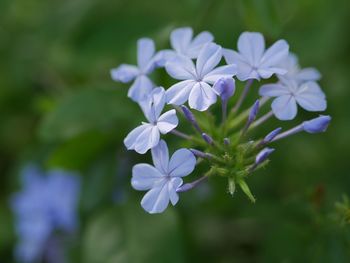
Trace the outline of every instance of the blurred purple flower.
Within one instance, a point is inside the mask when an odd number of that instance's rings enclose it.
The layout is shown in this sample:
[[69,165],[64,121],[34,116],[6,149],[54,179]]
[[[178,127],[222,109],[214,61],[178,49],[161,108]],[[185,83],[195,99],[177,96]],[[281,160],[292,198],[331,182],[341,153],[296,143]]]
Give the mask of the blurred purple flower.
[[80,190],[80,180],[78,176],[74,174],[56,170],[48,172],[46,176],[36,166],[28,166],[23,170],[22,177],[22,183],[24,188],[19,192],[13,195],[11,199],[11,207],[15,215],[15,226],[19,241],[16,247],[15,252],[16,258],[22,262],[35,262],[44,252],[48,240],[55,230],[72,233],[76,228],[78,223],[77,218],[77,208]]

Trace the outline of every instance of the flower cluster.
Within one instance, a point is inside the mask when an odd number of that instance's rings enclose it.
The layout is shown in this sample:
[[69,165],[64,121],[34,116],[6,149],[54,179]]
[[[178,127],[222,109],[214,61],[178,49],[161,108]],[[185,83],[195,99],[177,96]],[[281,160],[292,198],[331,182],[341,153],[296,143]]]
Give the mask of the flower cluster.
[[15,255],[20,262],[37,262],[43,259],[47,262],[51,262],[45,257],[45,253],[49,253],[49,244],[53,244],[52,239],[55,231],[61,231],[67,233],[71,233],[77,228],[77,206],[80,189],[80,179],[76,175],[69,173],[57,170],[50,171],[46,176],[36,166],[27,166],[22,173],[22,181],[24,188],[13,196],[11,200],[11,206],[15,216],[15,225],[17,234],[20,240],[16,248]]
[[[284,40],[279,40],[266,49],[263,34],[252,32],[245,32],[240,35],[237,46],[237,51],[225,48],[213,42],[215,38],[208,32],[203,32],[193,38],[192,28],[179,28],[172,31],[170,38],[172,50],[155,51],[153,40],[144,38],[139,40],[137,54],[138,66],[122,65],[110,71],[113,80],[125,83],[134,80],[128,94],[130,98],[139,104],[147,120],[130,132],[124,140],[126,148],[144,154],[151,149],[154,166],[147,164],[138,164],[133,167],[131,184],[136,190],[147,191],[141,202],[142,207],[149,213],[162,213],[171,201],[174,206],[179,200],[178,194],[190,190],[209,177],[220,176],[228,178],[228,192],[234,194],[237,184],[252,201],[256,201],[246,182],[247,176],[267,164],[269,155],[275,150],[269,146],[278,140],[299,132],[317,133],[325,131],[331,119],[330,116],[322,115],[283,132],[280,126],[265,136],[252,139],[251,134],[266,121],[274,116],[281,121],[291,120],[296,117],[298,105],[305,110],[313,112],[325,111],[327,105],[325,96],[317,82],[320,78],[320,73],[312,68],[300,68],[296,56],[289,52],[289,44]],[[176,82],[166,89],[157,86],[150,80],[149,75],[154,69],[163,67]],[[159,137],[169,133],[186,140],[190,148],[177,150],[170,159],[166,142]],[[253,85],[261,81],[265,83],[259,88],[259,97],[251,107],[241,110]],[[182,177],[189,175],[197,165],[205,165],[207,171],[202,177],[184,184]],[[194,133],[190,135],[176,129],[179,124],[179,118],[185,120],[193,127]],[[220,99],[222,113],[221,122],[216,119],[216,114],[212,114],[216,109],[215,104]],[[236,97],[236,79],[245,84]],[[267,79],[278,80],[274,83],[267,83]],[[173,107],[163,113],[164,107]],[[272,100],[271,109],[266,105]]]

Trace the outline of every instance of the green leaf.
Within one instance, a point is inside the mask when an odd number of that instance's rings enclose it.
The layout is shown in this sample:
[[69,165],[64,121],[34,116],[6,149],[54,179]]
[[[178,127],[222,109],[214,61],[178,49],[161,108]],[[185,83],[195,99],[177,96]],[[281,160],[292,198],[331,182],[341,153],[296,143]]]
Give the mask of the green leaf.
[[135,201],[135,204],[128,204],[125,206],[106,211],[92,219],[89,223],[83,241],[83,258],[82,262],[88,263],[113,262],[132,262],[136,263],[140,262],[175,262],[184,262],[183,248],[179,233],[177,219],[173,211],[169,209],[161,215],[148,215]]
[[106,89],[88,89],[86,90],[81,90],[62,99],[58,104],[55,109],[46,116],[40,126],[39,134],[43,139],[48,141],[72,138],[84,132],[92,130],[97,130],[108,131],[114,128],[116,136],[125,134],[129,125],[135,121],[132,117],[137,116],[137,106],[124,96],[125,94],[118,90]]
[[90,131],[68,140],[57,147],[51,154],[47,162],[49,167],[60,167],[74,170],[83,168],[87,165],[104,150],[111,141],[112,140],[109,135],[100,132],[94,131]]

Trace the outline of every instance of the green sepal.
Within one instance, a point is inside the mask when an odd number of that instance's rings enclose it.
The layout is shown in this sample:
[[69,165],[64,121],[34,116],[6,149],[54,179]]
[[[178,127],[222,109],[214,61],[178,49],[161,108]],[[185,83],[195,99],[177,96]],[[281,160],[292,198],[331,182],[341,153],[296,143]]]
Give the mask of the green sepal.
[[255,202],[256,201],[249,188],[245,181],[243,179],[239,179],[238,182],[239,185],[242,190],[248,197],[254,204]]

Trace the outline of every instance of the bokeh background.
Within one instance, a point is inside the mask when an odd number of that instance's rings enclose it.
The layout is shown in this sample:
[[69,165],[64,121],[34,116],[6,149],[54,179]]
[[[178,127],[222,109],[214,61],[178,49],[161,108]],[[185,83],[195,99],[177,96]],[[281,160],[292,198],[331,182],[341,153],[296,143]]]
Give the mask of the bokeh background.
[[[14,231],[14,218],[9,207],[9,196],[20,189],[20,171],[29,162],[37,163],[45,169],[60,168],[81,173],[83,188],[79,207],[80,227],[67,252],[70,262],[98,263],[131,262],[350,262],[350,226],[342,218],[345,212],[336,203],[343,202],[342,196],[350,193],[350,117],[350,3],[345,0],[207,0],[147,1],[127,0],[0,0],[0,170],[1,180],[0,203],[0,262],[13,262],[13,248],[17,240]],[[249,179],[249,184],[258,201],[254,205],[239,191],[232,197],[226,193],[226,182],[216,179],[190,193],[183,194],[177,208],[169,208],[164,214],[151,216],[145,213],[138,203],[143,193],[132,190],[129,184],[133,163],[150,160],[150,156],[139,156],[125,150],[122,141],[128,131],[142,119],[141,111],[126,96],[128,86],[112,82],[108,71],[123,62],[134,64],[136,39],[146,36],[153,38],[159,48],[167,48],[169,31],[178,26],[192,26],[197,33],[203,30],[211,31],[220,45],[233,48],[240,33],[245,30],[262,32],[270,44],[281,37],[287,40],[303,66],[316,66],[323,75],[321,85],[328,97],[328,113],[334,117],[327,133],[315,135],[301,134],[280,142],[269,166]],[[302,112],[289,127],[312,115]],[[158,81],[167,84],[163,71],[153,76]],[[277,121],[270,121],[263,132],[277,126]],[[171,145],[172,149],[181,145],[174,139]]]

